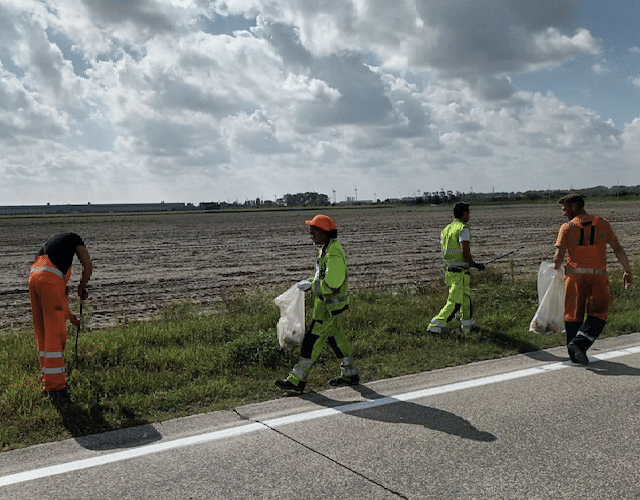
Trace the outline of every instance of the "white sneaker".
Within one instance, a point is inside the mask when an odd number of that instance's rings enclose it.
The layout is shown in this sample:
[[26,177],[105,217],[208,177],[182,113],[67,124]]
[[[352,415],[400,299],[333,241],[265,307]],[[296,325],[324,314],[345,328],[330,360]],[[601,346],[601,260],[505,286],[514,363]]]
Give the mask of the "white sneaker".
[[445,326],[441,326],[430,324],[427,329],[428,332],[438,334],[443,333],[447,331],[447,327]]
[[471,320],[465,320],[461,321],[461,328],[463,332],[468,332],[473,331],[473,330],[475,326],[475,322],[472,318]]

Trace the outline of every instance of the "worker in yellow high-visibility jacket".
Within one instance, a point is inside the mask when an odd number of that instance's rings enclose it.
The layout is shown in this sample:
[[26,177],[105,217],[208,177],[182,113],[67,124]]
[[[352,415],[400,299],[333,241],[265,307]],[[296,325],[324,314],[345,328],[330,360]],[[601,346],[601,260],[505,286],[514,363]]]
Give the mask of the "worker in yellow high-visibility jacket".
[[345,253],[337,238],[337,224],[328,216],[319,213],[311,220],[304,221],[309,227],[311,238],[319,248],[314,277],[310,280],[303,281],[298,284],[299,288],[305,291],[311,290],[314,296],[312,316],[312,321],[305,333],[301,348],[300,359],[286,379],[276,380],[275,385],[281,389],[299,392],[304,390],[309,373],[327,343],[340,361],[340,376],[330,379],[329,384],[334,387],[359,384],[359,375],[353,364],[352,348],[346,336],[342,323],[342,314],[350,304],[347,263]]
[[449,290],[447,302],[437,315],[433,317],[428,327],[428,331],[432,333],[441,333],[446,330],[448,324],[459,312],[461,325],[464,331],[470,331],[475,324],[473,317],[473,311],[471,299],[470,268],[474,267],[484,271],[485,265],[474,262],[470,251],[471,242],[470,229],[468,223],[470,216],[470,207],[468,203],[459,202],[455,204],[453,211],[455,219],[441,231],[441,244],[445,265],[445,282]]

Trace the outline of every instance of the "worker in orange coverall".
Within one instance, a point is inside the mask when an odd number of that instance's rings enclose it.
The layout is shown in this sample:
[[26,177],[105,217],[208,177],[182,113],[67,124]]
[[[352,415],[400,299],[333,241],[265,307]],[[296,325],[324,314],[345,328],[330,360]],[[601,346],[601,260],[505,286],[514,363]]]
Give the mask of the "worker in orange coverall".
[[42,245],[30,270],[29,288],[32,316],[39,354],[38,354],[42,375],[44,393],[54,402],[64,402],[69,398],[66,386],[64,355],[67,333],[66,320],[68,319],[75,327],[80,327],[80,320],[69,310],[67,284],[71,275],[73,256],[77,256],[82,266],[82,275],[77,288],[77,293],[81,300],[85,298],[87,285],[91,276],[93,267],[89,253],[81,237],[73,232],[64,232],[56,235]]
[[603,330],[607,320],[609,307],[609,289],[606,268],[607,263],[606,246],[610,245],[624,270],[623,282],[626,289],[630,288],[633,280],[632,270],[627,256],[611,226],[607,220],[587,213],[584,209],[584,199],[576,194],[571,194],[559,199],[563,214],[570,220],[561,226],[555,246],[554,264],[556,270],[561,267],[567,252],[567,263],[565,273],[565,325],[568,351],[572,361],[585,365],[589,363],[586,351],[595,341]]

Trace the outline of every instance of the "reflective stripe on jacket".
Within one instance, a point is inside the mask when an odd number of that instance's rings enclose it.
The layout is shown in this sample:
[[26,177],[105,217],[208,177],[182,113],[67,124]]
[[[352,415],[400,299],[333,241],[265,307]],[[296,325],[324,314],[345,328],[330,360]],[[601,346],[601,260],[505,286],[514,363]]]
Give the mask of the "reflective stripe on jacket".
[[459,239],[461,233],[465,227],[469,226],[460,219],[455,219],[441,231],[441,246],[444,260],[447,267],[464,268],[469,268],[469,263],[465,261],[462,248]]
[[36,267],[30,270],[30,274],[39,272],[44,271],[50,272],[58,276],[63,279],[65,279],[65,275],[57,268],[52,266],[44,266],[40,267]]
[[[333,239],[326,245],[319,249],[316,264],[316,273],[313,279],[313,284],[312,289],[316,297],[324,306],[330,315],[334,316],[344,311],[348,307],[350,300],[348,278],[348,270],[345,253],[341,245],[337,240]],[[316,310],[316,304],[314,304],[314,313]]]
[[66,285],[69,281],[71,276],[72,268],[70,267],[64,275],[62,271],[57,268],[50,259],[48,255],[43,255],[37,256],[32,265],[30,271],[30,275],[41,272],[48,272],[56,275],[64,280]]

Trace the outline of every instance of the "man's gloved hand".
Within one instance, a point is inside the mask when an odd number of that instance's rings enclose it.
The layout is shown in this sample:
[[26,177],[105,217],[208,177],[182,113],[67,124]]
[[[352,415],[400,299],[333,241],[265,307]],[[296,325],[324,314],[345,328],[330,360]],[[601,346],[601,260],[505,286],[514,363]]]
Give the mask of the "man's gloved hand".
[[79,327],[81,323],[81,319],[76,316],[72,313],[71,312],[68,318],[69,320],[74,326]]
[[310,280],[302,280],[297,283],[298,290],[299,289],[305,292],[310,290],[312,286],[312,284]]
[[480,271],[484,271],[486,270],[486,266],[483,264],[474,262],[472,265],[472,266]]

